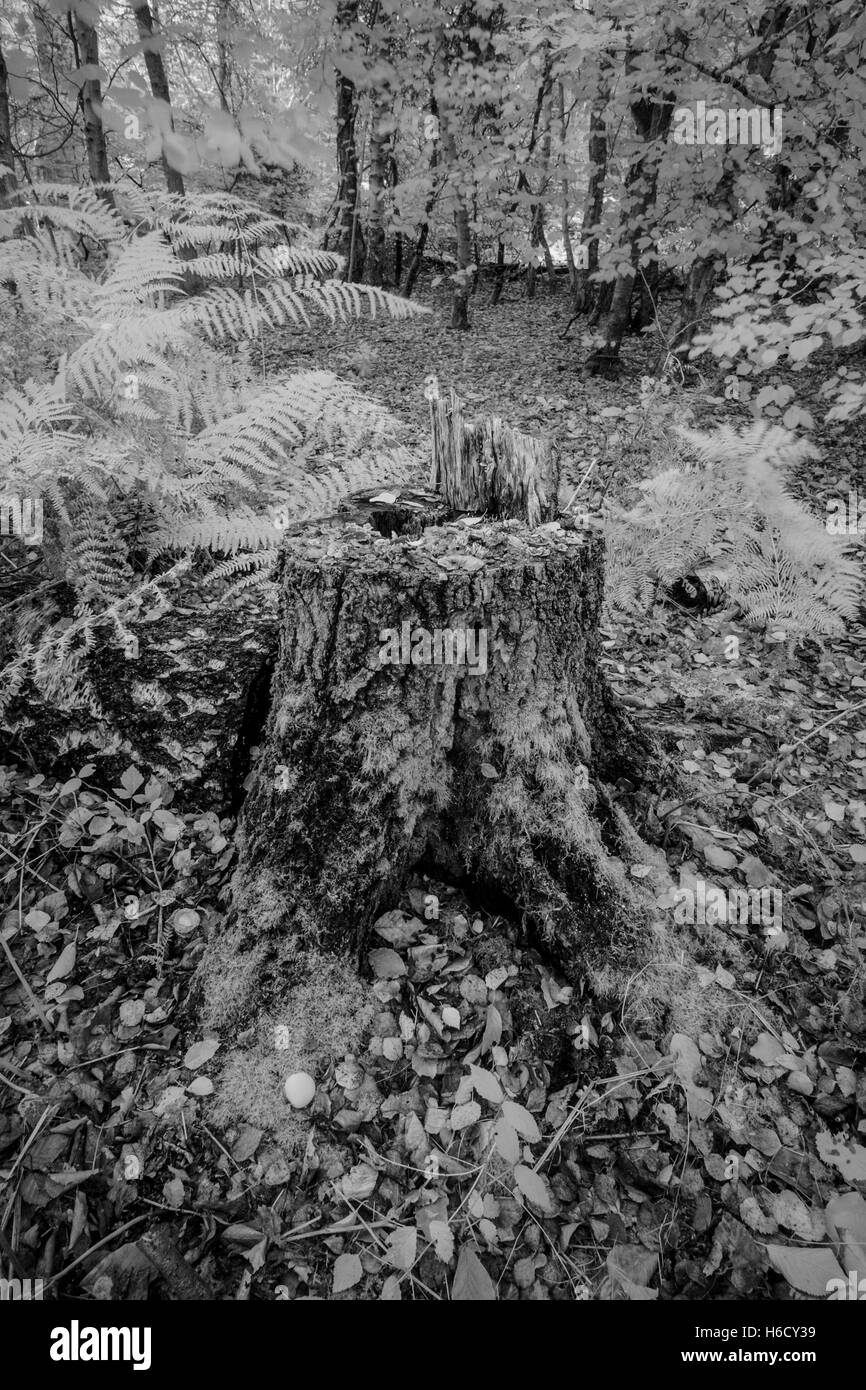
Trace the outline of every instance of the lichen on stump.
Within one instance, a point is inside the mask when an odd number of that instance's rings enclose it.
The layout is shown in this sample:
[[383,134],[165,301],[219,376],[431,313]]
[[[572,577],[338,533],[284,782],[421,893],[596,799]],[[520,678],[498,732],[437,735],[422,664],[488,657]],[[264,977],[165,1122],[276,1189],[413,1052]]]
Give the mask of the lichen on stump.
[[640,842],[612,799],[608,784],[623,774],[639,778],[648,747],[611,698],[599,665],[599,619],[603,581],[603,543],[594,532],[465,518],[409,535],[383,536],[368,525],[316,522],[288,541],[280,561],[281,629],[267,728],[241,819],[232,911],[208,948],[201,975],[207,1021],[219,1026],[244,1020],[285,994],[309,950],[358,955],[377,916],[396,904],[410,869],[417,866],[499,894],[573,980],[588,967],[634,958],[652,905],[628,876],[626,864]]

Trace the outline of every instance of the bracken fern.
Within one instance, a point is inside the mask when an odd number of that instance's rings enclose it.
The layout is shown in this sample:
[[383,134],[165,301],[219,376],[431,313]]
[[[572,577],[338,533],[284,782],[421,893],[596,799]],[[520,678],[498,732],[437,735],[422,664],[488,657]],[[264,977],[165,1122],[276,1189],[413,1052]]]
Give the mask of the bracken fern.
[[[374,480],[394,427],[385,410],[327,371],[268,377],[261,343],[263,328],[307,327],[318,314],[332,321],[379,312],[403,319],[424,310],[378,289],[341,283],[339,257],[299,243],[303,230],[225,193],[153,199],[135,189],[120,189],[111,208],[92,190],[42,184],[18,194],[16,202],[0,211],[0,325],[26,347],[0,360],[8,376],[0,402],[0,494],[45,499],[44,569],[52,577],[10,604],[15,633],[1,656],[0,714],[30,676],[59,705],[94,702],[83,675],[86,655],[96,637],[125,646],[130,618],[162,593],[160,583],[203,550],[227,562],[216,574],[236,572],[239,583],[262,582],[280,542],[281,522],[332,510],[340,496]],[[52,367],[25,348],[48,340],[62,346]],[[327,444],[343,461],[324,465],[317,456]],[[73,611],[59,602],[58,591],[72,591]]]
[[683,444],[681,462],[640,484],[641,500],[631,510],[617,509],[608,521],[607,601],[623,609],[650,604],[660,585],[667,585],[706,564],[724,573],[726,592],[749,618],[786,627],[793,634],[835,634],[857,613],[862,591],[862,569],[850,552],[787,490],[783,471],[814,456],[813,448],[781,427],[757,421],[740,433],[726,425],[709,434],[680,427],[676,432]]

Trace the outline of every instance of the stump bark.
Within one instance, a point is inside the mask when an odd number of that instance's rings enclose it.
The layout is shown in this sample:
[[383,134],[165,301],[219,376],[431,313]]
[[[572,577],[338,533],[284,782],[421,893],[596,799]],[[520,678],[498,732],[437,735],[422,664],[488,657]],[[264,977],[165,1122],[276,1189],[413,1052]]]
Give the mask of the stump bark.
[[201,977],[207,1021],[217,1026],[238,1022],[285,994],[310,951],[358,954],[376,917],[397,903],[410,870],[419,868],[500,896],[572,980],[589,966],[632,958],[651,907],[626,871],[641,842],[612,798],[611,784],[624,775],[639,780],[650,756],[646,742],[616,705],[600,672],[598,627],[603,585],[603,542],[594,531],[470,517],[403,531],[398,516],[377,528],[330,518],[286,539],[278,580],[281,590],[280,640],[265,736],[241,818],[232,910],[207,950]]

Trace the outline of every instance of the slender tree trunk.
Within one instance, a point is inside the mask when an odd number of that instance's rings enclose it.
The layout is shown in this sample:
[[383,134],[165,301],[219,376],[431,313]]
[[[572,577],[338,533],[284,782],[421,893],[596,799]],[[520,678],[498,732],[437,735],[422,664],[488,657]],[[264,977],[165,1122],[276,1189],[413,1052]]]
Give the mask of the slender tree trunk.
[[497,245],[497,252],[495,277],[491,301],[491,308],[499,302],[504,287],[505,275],[505,247],[503,239],[499,237]]
[[[80,102],[84,120],[88,167],[91,179],[96,184],[109,185],[110,179],[107,148],[104,129],[99,112],[102,100],[100,77],[96,76],[85,79],[81,87]],[[96,29],[75,11],[74,33],[79,66],[98,67],[99,63],[98,37]],[[110,203],[114,199],[109,189],[105,187],[102,191],[104,196]]]
[[403,231],[397,230],[394,237],[393,276],[393,285],[398,286],[402,277],[403,261]]
[[[545,223],[544,200],[547,187],[551,148],[551,114],[549,106],[541,143],[541,154],[542,164],[541,179],[537,197],[532,205],[531,214],[530,245],[534,248],[542,250],[547,271],[550,292],[554,290],[554,274],[552,260],[545,232]],[[534,298],[537,285],[537,265],[534,256],[528,268],[526,287],[527,298]]]
[[[394,234],[393,249],[393,270],[391,281],[394,287],[398,288],[402,280],[404,236],[402,229],[398,229]],[[396,158],[392,149],[389,159],[389,185],[392,192],[392,199],[396,199],[396,191],[399,181],[399,172]]]
[[440,100],[440,124],[443,159],[453,179],[452,194],[454,205],[454,220],[458,271],[452,304],[451,328],[466,332],[470,327],[468,305],[471,289],[472,250],[469,214],[466,199],[459,182],[460,172],[458,165],[456,141],[450,122],[450,113],[443,110]]
[[423,261],[423,257],[429,231],[429,222],[425,220],[420,229],[412,259],[407,272],[406,282],[403,293],[406,298],[410,298],[414,289]]
[[17,181],[14,170],[14,161],[8,93],[7,69],[3,52],[0,46],[0,166],[8,166],[9,173],[0,174],[0,202],[5,202],[17,189]]
[[[339,224],[335,247],[346,259],[345,279],[356,282],[362,277],[365,258],[365,249],[359,214],[359,178],[355,131],[357,112],[357,95],[354,82],[337,68],[337,137]],[[339,34],[346,34],[357,21],[359,0],[341,0],[337,8],[337,26]]]
[[218,6],[216,31],[218,58],[218,77],[219,97],[221,109],[225,112],[231,112],[230,98],[232,77],[231,60],[231,37],[232,25],[231,0],[219,0]]
[[588,144],[589,180],[583,210],[580,245],[580,262],[576,272],[574,295],[574,313],[589,313],[598,299],[596,284],[591,277],[598,271],[599,249],[599,230],[603,215],[608,156],[606,114],[610,88],[608,74],[602,73],[591,111]]
[[686,357],[699,325],[705,304],[714,286],[723,259],[714,254],[697,257],[690,268],[682,295],[678,318],[670,338],[670,350],[679,356]]
[[[720,275],[724,272],[725,255],[714,248],[696,256],[690,267],[681,298],[678,315],[669,337],[669,350],[683,358],[687,357],[699,325],[706,304]],[[738,212],[734,192],[733,170],[727,169],[723,174],[717,186],[710,196],[709,202],[719,224],[730,224]]]
[[[406,298],[410,298],[423,262],[423,257],[429,232],[429,222],[436,199],[436,171],[438,167],[438,145],[435,139],[432,144],[429,167],[429,176],[431,180],[430,191],[425,202],[424,220],[421,225],[412,258],[407,273],[406,282],[403,292]],[[438,108],[435,95],[431,93],[430,102],[430,111],[433,118],[438,120]]]
[[567,127],[565,108],[564,85],[560,82],[557,89],[557,93],[560,139],[560,159],[563,169],[563,176],[561,180],[561,229],[568,273],[569,289],[574,299],[577,288],[576,268],[571,237],[569,200],[569,182],[565,166],[565,158]]
[[631,165],[626,179],[625,198],[620,226],[620,250],[627,253],[628,269],[618,275],[614,285],[610,306],[603,320],[600,345],[590,356],[586,365],[590,372],[612,368],[618,358],[622,339],[627,329],[629,306],[641,258],[646,263],[643,241],[647,234],[651,210],[655,201],[660,160],[673,115],[675,96],[668,94],[656,94],[641,97],[630,105],[638,136],[645,147]]
[[[713,249],[697,256],[690,268],[682,295],[677,319],[670,336],[669,350],[682,358],[687,358],[706,304],[720,275],[724,272],[725,258],[721,252]],[[757,74],[766,82],[770,81],[775,53],[774,37],[784,28],[788,18],[788,6],[783,4],[768,10],[760,21],[759,32],[767,43],[749,58],[746,69],[749,74]],[[739,215],[734,192],[734,174],[731,168],[725,167],[722,176],[710,196],[709,202],[716,215],[715,221],[729,225]],[[778,179],[782,166],[776,160],[775,169]],[[765,244],[765,255],[771,248]]]
[[647,265],[638,269],[636,288],[636,304],[633,300],[629,330],[634,333],[639,333],[657,321],[659,270],[658,260],[653,260]]
[[384,211],[385,182],[388,154],[388,137],[381,132],[380,122],[385,112],[380,105],[374,104],[371,114],[369,189],[369,198],[364,275],[365,282],[375,286],[381,286],[384,278],[384,258],[385,244]]
[[[135,18],[139,36],[142,42],[144,59],[153,97],[167,106],[170,128],[174,129],[168,80],[161,50],[162,38],[154,34],[154,23],[149,4],[140,4],[133,0]],[[184,182],[181,172],[173,168],[163,152],[161,161],[169,193],[183,196],[185,192]]]

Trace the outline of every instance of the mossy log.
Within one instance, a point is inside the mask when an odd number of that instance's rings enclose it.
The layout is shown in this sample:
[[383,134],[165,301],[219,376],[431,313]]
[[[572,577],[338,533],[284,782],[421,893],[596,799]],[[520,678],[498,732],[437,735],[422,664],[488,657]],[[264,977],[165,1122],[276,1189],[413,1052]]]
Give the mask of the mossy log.
[[628,874],[627,861],[640,855],[640,841],[612,797],[610,785],[623,776],[639,781],[650,750],[611,697],[599,665],[604,543],[594,532],[471,517],[404,534],[332,519],[310,525],[286,541],[278,578],[281,591],[280,638],[268,722],[241,817],[232,909],[208,948],[201,973],[206,1019],[217,1027],[243,1020],[284,994],[308,952],[360,953],[374,919],[397,902],[409,872],[418,867],[487,892],[524,920],[541,946],[574,980],[586,967],[631,959],[652,905]]

